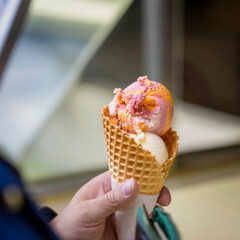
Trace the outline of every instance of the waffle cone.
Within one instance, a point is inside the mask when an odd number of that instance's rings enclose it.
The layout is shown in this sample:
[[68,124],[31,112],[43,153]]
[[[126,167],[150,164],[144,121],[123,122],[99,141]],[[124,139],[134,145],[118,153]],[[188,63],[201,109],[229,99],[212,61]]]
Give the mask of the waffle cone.
[[164,180],[168,175],[169,170],[172,164],[178,150],[178,137],[176,132],[170,129],[165,135],[161,136],[167,148],[169,158],[164,164],[160,165],[152,154],[147,150],[143,149],[141,144],[137,144],[134,140],[128,133],[120,129],[119,127],[112,124],[109,119],[109,111],[107,106],[102,109],[102,120],[104,131],[105,140],[107,148],[108,161],[111,174],[114,180],[119,183],[122,183],[128,179],[133,178],[138,182],[139,193],[149,195],[155,195],[159,194],[164,184]]

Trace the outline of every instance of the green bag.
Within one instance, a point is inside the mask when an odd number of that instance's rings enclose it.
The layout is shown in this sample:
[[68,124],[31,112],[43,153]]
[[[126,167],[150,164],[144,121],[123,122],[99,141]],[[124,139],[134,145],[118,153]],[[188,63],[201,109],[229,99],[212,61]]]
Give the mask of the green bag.
[[143,205],[138,208],[138,214],[136,232],[136,240],[178,240],[180,239],[179,234],[176,227],[171,218],[163,209],[163,208],[158,205],[155,207],[151,219],[148,216],[145,206]]

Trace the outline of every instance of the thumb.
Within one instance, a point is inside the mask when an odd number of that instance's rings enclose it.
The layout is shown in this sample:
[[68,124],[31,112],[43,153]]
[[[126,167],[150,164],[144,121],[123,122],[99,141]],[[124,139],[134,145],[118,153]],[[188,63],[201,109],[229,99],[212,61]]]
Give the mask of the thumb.
[[94,208],[95,216],[100,219],[105,218],[115,212],[131,203],[136,197],[136,196],[138,192],[138,185],[135,179],[130,179],[125,182],[117,187],[117,188],[94,200],[96,202],[93,204]]

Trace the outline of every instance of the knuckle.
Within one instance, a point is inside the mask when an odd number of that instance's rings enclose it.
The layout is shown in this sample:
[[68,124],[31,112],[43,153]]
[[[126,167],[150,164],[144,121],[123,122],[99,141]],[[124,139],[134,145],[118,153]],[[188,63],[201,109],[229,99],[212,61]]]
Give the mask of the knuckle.
[[114,191],[112,191],[106,194],[107,201],[111,204],[109,205],[114,205],[114,206],[118,204],[118,200],[116,196],[116,192]]

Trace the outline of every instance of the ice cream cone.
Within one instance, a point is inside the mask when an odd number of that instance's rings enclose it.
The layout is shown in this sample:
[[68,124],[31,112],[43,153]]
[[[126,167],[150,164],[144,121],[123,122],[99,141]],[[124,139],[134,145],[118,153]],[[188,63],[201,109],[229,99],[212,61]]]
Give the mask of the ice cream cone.
[[129,134],[122,130],[117,126],[111,124],[109,120],[109,116],[108,107],[104,107],[102,111],[102,119],[104,130],[105,142],[106,142],[109,167],[112,176],[114,180],[118,183],[122,183],[128,179],[133,178],[138,182],[139,188],[139,193],[150,195],[154,195],[159,194],[164,184],[164,180],[167,176],[170,168],[176,155],[178,148],[178,137],[175,131],[169,130],[162,138],[166,145],[168,152],[169,158],[165,163],[161,165],[156,161],[155,157],[147,150],[143,149],[141,145],[136,143],[133,138],[131,138]]
[[[139,192],[137,199],[126,209],[122,210],[116,214],[116,218],[118,234],[118,238],[126,240],[134,239],[135,235],[130,236],[135,230],[137,211],[137,207],[142,204],[146,204],[150,203],[151,206],[147,206],[148,212],[149,214],[156,203],[158,194],[159,194],[164,184],[164,180],[167,176],[174,159],[178,150],[178,137],[175,131],[169,130],[165,135],[161,136],[167,148],[169,158],[164,164],[160,165],[152,154],[147,150],[143,149],[141,144],[137,144],[129,134],[110,122],[109,117],[109,111],[107,106],[102,109],[102,119],[107,150],[109,169],[111,174],[113,187],[124,182],[128,179],[133,178],[138,182]],[[128,231],[122,225],[127,222],[128,228],[132,228]],[[128,218],[132,218],[132,224],[131,224]],[[124,233],[120,230],[123,229]],[[128,236],[125,235],[129,232]]]

